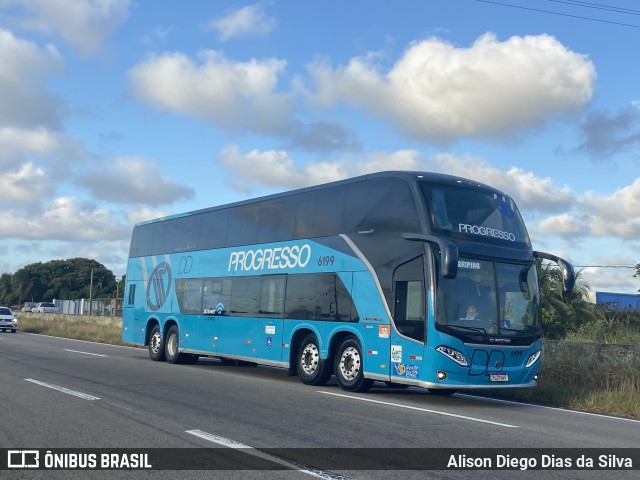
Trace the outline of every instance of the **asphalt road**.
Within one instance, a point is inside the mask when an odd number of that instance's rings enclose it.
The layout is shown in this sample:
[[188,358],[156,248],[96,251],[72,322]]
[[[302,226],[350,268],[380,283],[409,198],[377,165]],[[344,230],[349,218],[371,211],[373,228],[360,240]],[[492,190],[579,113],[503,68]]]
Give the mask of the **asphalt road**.
[[[128,449],[134,452],[155,448],[156,462],[160,454],[170,464],[180,459],[187,449],[217,449],[219,460],[240,470],[133,471],[11,470],[0,471],[0,478],[80,478],[84,479],[153,478],[271,478],[294,479],[327,478],[537,478],[588,479],[639,478],[639,458],[635,457],[634,469],[498,470],[493,462],[491,470],[403,470],[402,465],[444,454],[443,447],[456,452],[462,448],[490,448],[490,462],[519,459],[520,449],[530,449],[529,458],[561,448],[586,453],[598,463],[599,453],[611,453],[610,449],[640,448],[640,421],[477,398],[471,395],[434,396],[421,389],[391,389],[381,384],[366,394],[354,394],[342,391],[332,382],[324,387],[305,386],[281,368],[225,366],[215,359],[201,359],[195,366],[152,362],[145,350],[21,333],[0,333],[0,449],[71,449]],[[353,452],[359,459],[341,464],[342,452]],[[315,468],[306,470],[293,462],[298,461]],[[266,463],[276,470],[266,470],[262,465]]]

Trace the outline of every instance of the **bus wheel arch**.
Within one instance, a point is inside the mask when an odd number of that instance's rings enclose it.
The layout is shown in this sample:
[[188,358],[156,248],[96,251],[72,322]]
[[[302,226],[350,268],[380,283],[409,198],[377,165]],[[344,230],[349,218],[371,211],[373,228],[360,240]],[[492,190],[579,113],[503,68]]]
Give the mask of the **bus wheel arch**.
[[364,377],[364,357],[361,344],[358,338],[354,335],[347,335],[337,347],[334,359],[334,365],[336,380],[339,386],[344,390],[354,392],[365,392],[369,389],[373,381]]
[[320,352],[320,344],[317,335],[310,330],[306,330],[303,334],[297,335],[294,349],[295,355],[295,367],[300,378],[303,383],[308,385],[321,386],[326,384],[332,374],[332,368],[330,359],[322,359]]

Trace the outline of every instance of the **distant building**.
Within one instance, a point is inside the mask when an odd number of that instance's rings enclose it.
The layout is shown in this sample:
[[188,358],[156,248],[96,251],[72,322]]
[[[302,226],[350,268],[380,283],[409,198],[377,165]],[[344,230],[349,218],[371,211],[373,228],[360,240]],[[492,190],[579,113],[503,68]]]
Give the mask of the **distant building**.
[[602,304],[607,306],[613,310],[634,310],[640,312],[640,295],[636,294],[629,294],[606,292],[596,292],[596,304]]

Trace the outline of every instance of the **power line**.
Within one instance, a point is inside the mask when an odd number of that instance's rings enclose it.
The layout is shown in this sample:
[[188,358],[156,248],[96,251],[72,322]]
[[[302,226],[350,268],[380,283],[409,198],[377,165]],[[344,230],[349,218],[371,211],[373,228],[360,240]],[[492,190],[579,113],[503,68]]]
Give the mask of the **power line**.
[[[610,24],[635,28],[640,28],[640,25],[631,24],[601,19],[570,14],[551,11],[547,10],[539,9],[517,5],[509,4],[501,2],[489,0],[474,0],[478,2],[514,8],[525,10],[562,16],[587,20]],[[620,12],[623,13],[631,13],[629,12]]]
[[634,266],[628,265],[574,265],[574,267],[583,268],[617,268],[636,269],[638,265],[632,265]]
[[569,5],[582,7],[614,12],[618,13],[634,15],[640,15],[640,10],[638,10],[620,7],[576,0],[547,0],[547,1],[556,3],[560,3]]

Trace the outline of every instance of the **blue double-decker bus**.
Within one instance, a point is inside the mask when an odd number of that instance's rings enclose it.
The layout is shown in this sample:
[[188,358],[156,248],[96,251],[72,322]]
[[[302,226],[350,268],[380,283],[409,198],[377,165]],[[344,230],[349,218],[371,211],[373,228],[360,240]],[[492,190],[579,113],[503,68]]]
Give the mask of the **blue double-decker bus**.
[[533,251],[525,225],[513,200],[500,190],[462,178],[423,172],[384,172],[140,223],[134,227],[127,271],[122,341],[147,346],[152,360],[191,364],[203,356],[286,368],[306,384],[324,385],[333,374],[340,387],[349,391],[366,391],[374,381],[428,388],[432,393],[449,394],[458,390],[534,386],[539,373],[542,331],[535,258],[556,261],[562,270],[565,288],[571,288],[574,277],[572,265],[554,255]]

